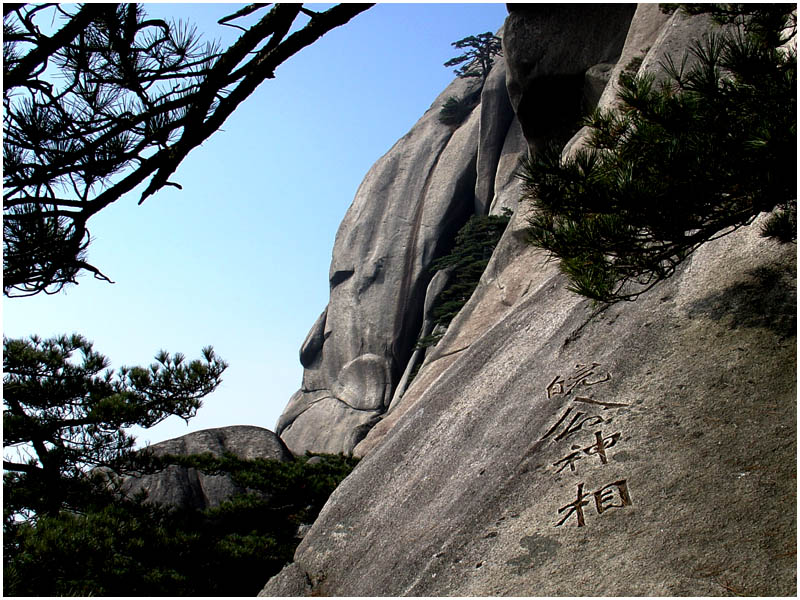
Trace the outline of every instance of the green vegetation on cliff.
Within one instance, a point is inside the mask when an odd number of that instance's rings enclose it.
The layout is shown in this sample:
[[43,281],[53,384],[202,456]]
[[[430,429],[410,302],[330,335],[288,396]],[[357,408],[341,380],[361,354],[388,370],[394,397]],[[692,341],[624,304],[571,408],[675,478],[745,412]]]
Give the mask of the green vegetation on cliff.
[[467,93],[461,97],[450,96],[442,106],[439,115],[439,122],[448,125],[460,125],[480,102],[481,91],[493,64],[496,56],[502,55],[501,39],[489,31],[475,36],[469,36],[451,44],[454,48],[465,50],[464,53],[445,62],[444,66],[464,65],[454,71],[459,78],[480,78],[481,82],[477,90]]
[[[510,211],[500,216],[472,216],[456,235],[454,245],[448,254],[434,261],[429,268],[432,272],[451,268],[450,276],[447,284],[433,305],[432,314],[436,326],[446,327],[471,297],[510,219]],[[435,345],[443,334],[435,333],[419,340],[418,347],[424,347]]]
[[701,245],[751,223],[760,213],[777,210],[764,232],[785,242],[796,240],[796,52],[784,45],[796,36],[795,5],[688,5],[688,13],[708,12],[730,28],[692,44],[688,58],[669,57],[661,64],[668,79],[659,83],[651,73],[635,76],[624,72],[620,78],[620,109],[595,111],[583,123],[592,129],[587,146],[563,161],[560,148],[554,147],[525,161],[521,173],[527,196],[538,207],[530,222],[530,242],[557,257],[575,292],[602,303],[631,300],[673,274],[680,263]]

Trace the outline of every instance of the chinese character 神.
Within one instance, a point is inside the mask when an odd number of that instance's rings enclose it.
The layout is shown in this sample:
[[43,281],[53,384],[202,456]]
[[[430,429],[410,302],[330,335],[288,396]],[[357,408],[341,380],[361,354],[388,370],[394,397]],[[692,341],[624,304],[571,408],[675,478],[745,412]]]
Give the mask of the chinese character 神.
[[559,473],[568,466],[572,472],[576,471],[574,463],[583,458],[583,454],[588,456],[595,455],[599,457],[602,464],[607,464],[607,458],[605,450],[615,445],[620,437],[620,433],[618,432],[603,438],[602,431],[597,431],[595,434],[596,443],[581,449],[580,445],[572,445],[573,452],[564,458],[554,463],[553,466],[562,465],[555,473]]

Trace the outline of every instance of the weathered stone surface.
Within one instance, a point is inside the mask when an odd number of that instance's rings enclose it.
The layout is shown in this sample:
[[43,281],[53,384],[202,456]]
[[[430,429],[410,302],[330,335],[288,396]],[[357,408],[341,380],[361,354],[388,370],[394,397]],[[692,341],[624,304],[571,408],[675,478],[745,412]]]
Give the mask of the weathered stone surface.
[[383,409],[384,405],[388,405],[389,398],[388,393],[391,389],[391,380],[384,358],[373,354],[362,354],[343,366],[333,387],[334,394],[340,401],[357,410],[374,410]]
[[300,362],[304,367],[309,368],[321,357],[321,351],[325,338],[325,328],[327,317],[327,306],[309,332],[300,350]]
[[[338,488],[297,551],[295,562],[302,572],[325,581],[314,593],[357,596],[390,595],[723,595],[730,588],[747,595],[791,595],[795,594],[796,477],[796,302],[795,251],[759,237],[758,223],[701,248],[677,275],[633,304],[622,303],[594,316],[591,305],[566,291],[564,278],[555,272],[526,293],[508,314],[472,344],[426,388],[390,431]],[[287,583],[281,574],[264,589],[266,596],[278,593]],[[572,508],[580,495],[583,527]],[[536,257],[528,257],[531,269],[537,269]]]
[[292,421],[292,426],[284,431],[282,439],[294,454],[299,454],[309,448],[318,453],[340,453],[349,454],[356,445],[376,422],[383,411],[373,410],[358,410],[331,396],[327,396],[313,402]]
[[525,234],[527,210],[518,210],[513,216],[488,264],[479,284],[469,300],[450,324],[444,336],[435,347],[429,349],[420,372],[402,398],[392,404],[391,409],[382,419],[354,449],[354,454],[361,456],[368,454],[395,425],[402,415],[415,405],[421,394],[468,349],[473,342],[488,331],[510,312],[511,308],[527,294],[545,284],[550,285],[552,278],[558,271],[556,263],[547,263],[546,256],[525,242]]
[[484,215],[488,213],[494,195],[495,179],[507,134],[514,116],[513,109],[509,100],[505,79],[505,65],[503,57],[498,57],[481,93],[480,118],[480,127],[478,139],[478,147],[475,194],[475,214]]
[[617,63],[601,63],[591,67],[586,71],[585,76],[583,96],[583,105],[588,108],[592,108],[596,106],[610,79],[611,74]]
[[516,175],[519,165],[520,158],[527,152],[527,143],[518,120],[514,117],[506,136],[498,163],[494,181],[495,183],[494,194],[491,204],[489,214],[494,215],[501,215],[505,209],[516,211],[521,193],[521,187],[520,182]]
[[[609,107],[615,104],[618,88],[618,78],[621,71],[626,68],[633,59],[643,58],[658,40],[660,34],[675,29],[674,27],[666,27],[665,24],[670,20],[670,16],[661,11],[658,4],[638,4],[626,36],[623,49],[614,71],[610,78],[611,85],[604,90],[598,104]],[[652,63],[647,69],[654,70]]]
[[[420,340],[432,334],[435,326],[432,310],[437,299],[449,282],[452,272],[452,268],[438,270],[431,280],[426,291],[423,313],[423,323],[420,334]],[[420,365],[426,354],[426,348],[415,348],[414,352],[409,360],[405,370],[396,388],[390,404],[389,409],[396,404],[405,392],[413,373]]]
[[[482,102],[458,128],[441,124],[437,118],[442,104],[451,96],[462,96],[474,90],[474,82],[456,79],[437,99],[417,124],[369,171],[337,233],[330,270],[331,302],[307,335],[299,356],[305,368],[302,387],[292,398],[277,425],[277,431],[293,452],[350,451],[365,433],[365,428],[387,409],[411,357],[422,325],[425,292],[432,275],[427,266],[438,257],[467,218],[477,210],[487,212],[495,192],[495,172],[505,156],[505,142],[513,115],[506,92],[503,61],[497,61],[482,92]],[[476,172],[481,171],[481,201],[476,200]]]
[[[124,484],[124,489],[132,494],[146,489],[149,501],[159,504],[204,509],[216,506],[233,495],[245,491],[224,475],[206,475],[192,468],[172,466],[157,474],[127,479]],[[210,453],[217,457],[230,452],[243,459],[264,458],[285,461],[294,458],[276,434],[269,430],[253,426],[230,426],[195,432],[150,446],[151,450],[158,455],[170,454],[183,455]]]

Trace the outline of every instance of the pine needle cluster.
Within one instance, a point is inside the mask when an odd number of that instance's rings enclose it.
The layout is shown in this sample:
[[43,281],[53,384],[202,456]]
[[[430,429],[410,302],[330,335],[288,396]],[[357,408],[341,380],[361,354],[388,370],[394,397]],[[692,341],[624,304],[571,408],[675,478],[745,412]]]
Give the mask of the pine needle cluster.
[[104,487],[97,479],[100,469],[119,475],[137,471],[143,465],[135,464],[134,439],[125,429],[136,425],[149,428],[171,416],[190,420],[200,407],[202,399],[217,387],[227,366],[210,347],[203,350],[203,358],[189,361],[180,353],[173,355],[161,351],[149,367],[123,367],[116,373],[110,371],[108,359],[94,350],[92,344],[80,335],[73,335],[44,340],[35,336],[29,339],[4,339],[3,376],[4,516],[6,521],[32,518],[46,514],[54,516],[64,510],[77,511],[90,504]]
[[583,123],[592,129],[587,145],[565,161],[556,147],[524,161],[520,173],[527,197],[538,208],[530,221],[530,242],[557,257],[573,291],[602,303],[633,299],[674,273],[679,264],[702,244],[751,223],[760,213],[778,210],[765,231],[783,241],[796,240],[796,51],[785,46],[795,35],[790,5],[760,5],[768,8],[745,14],[742,9],[729,8],[719,18],[732,25],[728,30],[711,33],[691,46],[689,53],[679,62],[670,57],[661,63],[667,78],[659,83],[652,74],[621,74],[618,110],[595,110]]
[[[71,4],[3,4],[3,124],[4,294],[11,295],[55,294],[85,271],[106,282],[111,280],[86,259],[90,238],[87,222],[93,215],[146,181],[139,203],[165,186],[181,187],[169,179],[185,157],[220,128],[237,107],[287,59],[371,6],[362,4],[339,4],[319,13],[298,4],[252,4],[219,21],[244,32],[226,50],[213,43],[202,42],[194,27],[181,22],[148,19],[141,5],[101,3]],[[308,18],[304,26],[295,19]]]
[[[431,312],[435,325],[445,328],[467,302],[475,290],[486,267],[510,219],[510,210],[502,215],[472,216],[456,235],[453,247],[449,253],[433,262],[430,267],[431,271],[451,269],[449,281],[436,300]],[[443,334],[438,333],[419,340],[418,347],[427,347],[436,344]]]

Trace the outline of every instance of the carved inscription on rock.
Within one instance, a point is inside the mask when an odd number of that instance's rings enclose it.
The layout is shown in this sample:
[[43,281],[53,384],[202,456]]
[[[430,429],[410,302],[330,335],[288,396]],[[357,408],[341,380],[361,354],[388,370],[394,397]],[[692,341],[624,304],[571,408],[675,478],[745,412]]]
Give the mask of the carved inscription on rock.
[[[550,439],[552,443],[562,446],[569,445],[562,457],[551,465],[555,474],[566,472],[578,475],[580,470],[596,469],[608,464],[609,450],[616,447],[624,438],[621,431],[615,431],[611,424],[613,411],[629,405],[594,396],[603,389],[596,387],[612,381],[612,374],[595,361],[590,364],[577,364],[571,373],[564,375],[556,375],[545,389],[548,400],[565,401],[565,406],[554,423],[540,439]],[[579,528],[586,525],[586,510],[593,506],[597,515],[601,515],[610,509],[627,507],[632,505],[627,479],[622,479],[601,486],[593,491],[584,491],[585,482],[578,483],[575,500],[558,508],[558,514],[563,515],[554,526],[558,527],[574,521]]]
[[589,496],[593,497],[595,509],[598,515],[610,509],[617,508],[623,508],[632,504],[628,491],[626,480],[619,480],[608,484],[593,492],[584,492],[584,483],[579,483],[577,487],[577,496],[576,500],[558,509],[559,514],[566,512],[565,516],[556,524],[557,527],[563,525],[571,516],[575,516],[578,528],[585,525],[584,507],[590,504],[592,500],[586,500]]
[[560,460],[553,463],[553,466],[561,465],[556,472],[559,473],[568,466],[572,472],[576,471],[575,463],[580,460],[592,455],[597,456],[602,464],[607,464],[608,460],[605,450],[615,445],[620,436],[619,431],[607,437],[600,430],[595,432],[596,443],[583,448],[578,444],[571,446],[573,452]]

